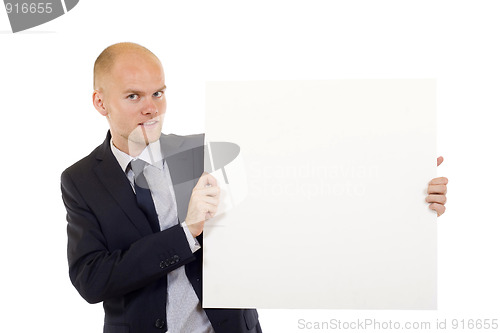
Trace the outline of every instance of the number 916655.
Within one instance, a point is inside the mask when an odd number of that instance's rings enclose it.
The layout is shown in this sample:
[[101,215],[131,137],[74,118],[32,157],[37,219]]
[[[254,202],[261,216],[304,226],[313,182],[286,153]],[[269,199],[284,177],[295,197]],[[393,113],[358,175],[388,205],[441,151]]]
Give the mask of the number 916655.
[[12,13],[18,14],[44,14],[42,13],[50,14],[52,11],[52,3],[42,2],[38,2],[36,3],[5,3],[5,7],[8,15]]

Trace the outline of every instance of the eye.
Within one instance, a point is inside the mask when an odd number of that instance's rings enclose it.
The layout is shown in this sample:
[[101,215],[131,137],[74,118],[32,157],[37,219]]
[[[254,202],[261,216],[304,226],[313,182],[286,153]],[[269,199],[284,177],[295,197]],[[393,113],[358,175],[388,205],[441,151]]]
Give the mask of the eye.
[[127,96],[127,99],[134,100],[136,100],[140,97],[136,94],[131,94]]
[[161,98],[164,94],[164,92],[162,91],[158,91],[154,93],[153,96],[157,98]]

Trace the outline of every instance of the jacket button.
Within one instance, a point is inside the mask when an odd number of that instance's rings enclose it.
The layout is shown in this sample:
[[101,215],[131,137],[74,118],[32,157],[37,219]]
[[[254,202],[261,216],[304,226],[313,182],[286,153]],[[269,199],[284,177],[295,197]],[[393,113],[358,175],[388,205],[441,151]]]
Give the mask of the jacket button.
[[165,323],[162,319],[157,319],[155,323],[155,327],[157,328],[161,328],[160,329],[164,327]]
[[180,261],[180,257],[178,255],[174,255],[173,258],[174,259],[176,263]]
[[164,261],[161,261],[160,264],[160,268],[162,268],[162,269],[167,267],[168,265],[168,263]]

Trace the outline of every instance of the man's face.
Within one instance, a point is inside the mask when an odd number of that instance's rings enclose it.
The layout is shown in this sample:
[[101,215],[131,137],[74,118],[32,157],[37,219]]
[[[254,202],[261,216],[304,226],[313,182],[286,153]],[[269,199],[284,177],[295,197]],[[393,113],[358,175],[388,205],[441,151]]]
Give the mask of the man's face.
[[[149,55],[140,53],[127,53],[119,56],[104,81],[102,92],[98,92],[102,98],[103,113],[108,118],[114,145],[121,150],[133,156],[138,154],[151,142],[157,141],[160,136],[166,107],[164,75],[162,67],[158,60]],[[94,105],[96,101],[96,91],[94,97]]]

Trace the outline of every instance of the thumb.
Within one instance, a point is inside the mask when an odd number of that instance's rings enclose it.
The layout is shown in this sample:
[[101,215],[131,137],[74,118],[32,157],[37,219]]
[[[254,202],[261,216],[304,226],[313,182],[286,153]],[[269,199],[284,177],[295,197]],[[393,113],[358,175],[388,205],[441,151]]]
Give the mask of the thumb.
[[438,166],[443,162],[444,158],[441,156],[440,155],[437,159],[437,166]]
[[211,186],[215,186],[217,185],[217,181],[214,176],[213,177],[210,173],[204,172],[203,173],[200,177],[195,187],[196,188],[200,189],[204,188],[209,185]]

